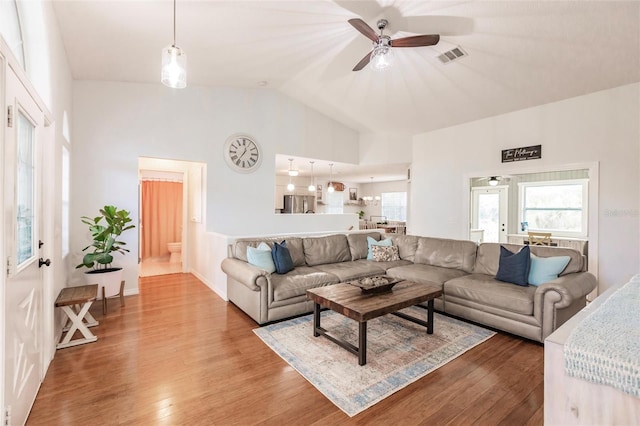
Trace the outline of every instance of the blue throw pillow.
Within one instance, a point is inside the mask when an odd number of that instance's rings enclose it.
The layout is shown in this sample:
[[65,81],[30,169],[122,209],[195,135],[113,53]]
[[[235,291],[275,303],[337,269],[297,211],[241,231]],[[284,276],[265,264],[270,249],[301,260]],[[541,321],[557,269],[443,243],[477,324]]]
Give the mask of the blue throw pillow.
[[292,258],[290,252],[287,247],[285,240],[280,243],[274,243],[272,250],[272,256],[275,267],[276,273],[281,274],[285,274],[290,271],[294,269],[293,264]]
[[257,248],[251,247],[247,247],[247,259],[249,264],[253,265],[265,270],[270,273],[275,272],[276,268],[272,256],[271,249],[266,243],[262,242]]
[[500,256],[498,272],[495,278],[501,281],[516,284],[522,286],[527,286],[531,259],[529,246],[524,246],[518,253],[513,253],[502,246],[500,248]]
[[531,264],[528,279],[529,284],[537,286],[556,279],[560,273],[564,270],[571,260],[570,256],[543,257],[538,257],[532,254],[531,255]]
[[367,260],[373,260],[372,244],[373,245],[381,246],[385,247],[389,247],[392,246],[392,240],[390,239],[384,239],[380,241],[377,241],[371,237],[367,236],[368,251]]

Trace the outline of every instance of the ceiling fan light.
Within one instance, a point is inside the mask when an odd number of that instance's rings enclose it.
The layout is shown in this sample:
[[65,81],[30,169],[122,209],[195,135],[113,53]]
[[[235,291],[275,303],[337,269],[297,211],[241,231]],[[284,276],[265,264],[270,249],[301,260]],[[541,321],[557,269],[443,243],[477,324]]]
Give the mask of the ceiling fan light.
[[181,89],[186,87],[186,65],[187,57],[183,50],[174,45],[169,45],[162,50],[162,59],[161,82],[168,87]]
[[393,64],[393,55],[390,47],[383,45],[375,47],[371,55],[371,59],[370,61],[373,68],[378,71],[382,71],[392,66]]

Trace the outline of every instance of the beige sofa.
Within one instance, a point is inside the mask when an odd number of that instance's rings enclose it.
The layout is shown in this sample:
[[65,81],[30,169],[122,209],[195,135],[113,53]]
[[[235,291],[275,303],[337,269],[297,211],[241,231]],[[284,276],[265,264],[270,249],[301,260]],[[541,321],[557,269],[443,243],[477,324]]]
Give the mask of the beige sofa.
[[[500,243],[488,243],[478,244],[467,241],[403,235],[384,236],[377,232],[328,235],[318,237],[239,238],[229,249],[229,257],[222,262],[222,269],[227,275],[227,293],[229,300],[245,312],[260,325],[313,311],[313,305],[306,297],[306,289],[352,280],[361,277],[385,274],[395,278],[434,285],[443,289],[443,296],[435,300],[436,310],[512,333],[541,342],[552,332],[585,305],[587,296],[596,286],[596,278],[585,271],[585,258],[573,249],[531,246],[532,253],[540,257],[567,255],[572,259],[557,279],[538,286],[520,286],[495,280],[499,262]],[[271,273],[247,263],[247,246],[256,247],[263,241],[269,244],[286,240],[295,268],[286,274]],[[377,262],[367,259],[367,235],[375,239],[391,238],[394,245],[398,246],[401,260],[390,262]],[[513,252],[522,246],[502,244]]]

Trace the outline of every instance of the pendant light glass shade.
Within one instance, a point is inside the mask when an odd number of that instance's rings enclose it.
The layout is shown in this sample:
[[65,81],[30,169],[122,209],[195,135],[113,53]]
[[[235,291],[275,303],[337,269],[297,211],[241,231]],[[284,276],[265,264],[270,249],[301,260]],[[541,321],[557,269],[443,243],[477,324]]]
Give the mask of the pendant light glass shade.
[[314,176],[313,167],[314,161],[310,161],[311,167],[311,179],[310,183],[308,187],[308,191],[310,192],[314,192],[316,191],[316,187],[314,183]]
[[[287,186],[287,191],[291,192],[294,191],[295,187],[295,186],[292,182],[292,176],[293,176],[290,172],[289,174],[289,182]],[[289,169],[289,173],[292,169],[292,165],[293,159],[289,159],[290,164]]]
[[161,82],[168,87],[181,89],[186,87],[186,82],[187,78],[186,73],[186,69],[187,57],[185,52],[176,45],[176,0],[173,0],[173,43],[162,50]]
[[181,89],[186,87],[186,82],[187,78],[186,71],[186,67],[187,57],[183,50],[176,46],[172,45],[165,47],[162,51],[162,63],[161,82],[168,87]]
[[333,164],[329,164],[330,168],[330,179],[329,184],[327,188],[327,192],[332,193],[336,190],[335,189],[333,186],[332,177],[332,170]]

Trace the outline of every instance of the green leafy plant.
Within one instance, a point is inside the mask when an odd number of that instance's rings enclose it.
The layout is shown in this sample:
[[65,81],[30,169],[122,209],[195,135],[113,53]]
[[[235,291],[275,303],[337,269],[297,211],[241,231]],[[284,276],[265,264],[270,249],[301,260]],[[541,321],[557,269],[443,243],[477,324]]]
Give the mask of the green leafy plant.
[[365,215],[365,212],[363,211],[359,211],[358,213],[359,219],[363,219]]
[[[123,254],[130,251],[123,247],[127,243],[117,240],[124,231],[134,228],[134,225],[129,224],[132,220],[128,211],[124,210],[119,210],[114,206],[107,205],[100,211],[100,215],[93,218],[82,216],[81,219],[84,224],[88,225],[93,239],[92,244],[84,248],[83,251],[93,249],[92,251],[84,255],[82,263],[75,268],[88,267],[96,270],[107,269],[114,259],[112,253],[117,252]],[[103,224],[103,219],[106,224]]]

